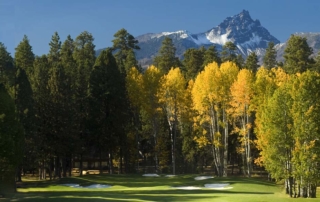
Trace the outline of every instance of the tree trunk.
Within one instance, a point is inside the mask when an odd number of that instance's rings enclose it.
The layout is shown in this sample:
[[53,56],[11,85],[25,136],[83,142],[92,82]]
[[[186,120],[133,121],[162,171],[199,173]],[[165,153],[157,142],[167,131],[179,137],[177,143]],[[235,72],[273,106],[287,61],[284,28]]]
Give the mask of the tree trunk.
[[155,159],[155,167],[156,173],[159,173],[158,156],[157,145],[157,135],[158,129],[157,125],[156,120],[153,120],[154,134],[154,143]]
[[102,174],[103,170],[102,172],[102,153],[100,148],[99,157],[99,174]]
[[123,148],[122,144],[123,144],[121,141],[120,145],[121,143],[120,147],[119,156],[119,165],[120,165],[118,169],[118,175],[119,173],[122,174],[123,166],[123,161],[122,163],[123,157],[123,150],[122,146]]
[[17,169],[16,172],[16,180],[17,182],[21,182],[22,180],[21,171],[22,173],[22,165],[20,164]]
[[60,160],[59,156],[58,156],[54,158],[54,180],[57,176],[60,180],[61,177],[60,166]]
[[223,158],[224,156],[223,163],[223,176],[226,177],[227,177],[228,165],[228,135],[229,137],[228,131],[229,133],[228,128],[229,130],[228,125],[228,123],[227,116],[224,108],[223,113],[223,121],[225,125],[224,130],[224,151]]
[[62,169],[62,177],[65,178],[67,177],[67,164],[66,166],[67,162],[66,163],[67,159],[68,158],[65,157],[61,158],[62,163],[61,161]]
[[309,184],[308,189],[308,198],[316,198],[316,194],[317,186],[316,184]]
[[68,160],[69,162],[69,171],[68,169],[69,173],[69,177],[71,177],[72,173],[73,165],[72,154],[71,154]]
[[79,166],[79,171],[80,173],[79,172],[80,176],[84,175],[82,174],[83,170],[83,156],[81,152],[80,156],[80,157],[79,161],[80,159]]
[[[247,167],[247,171],[248,177],[251,177],[251,172],[252,168],[251,161],[251,154],[250,139],[251,139],[250,132],[250,128],[247,128],[247,154],[246,159]],[[246,114],[246,125],[250,123],[248,111]],[[248,108],[247,106],[246,108]]]
[[113,174],[113,159],[112,152],[109,148],[109,155],[108,153],[109,157],[109,174]]

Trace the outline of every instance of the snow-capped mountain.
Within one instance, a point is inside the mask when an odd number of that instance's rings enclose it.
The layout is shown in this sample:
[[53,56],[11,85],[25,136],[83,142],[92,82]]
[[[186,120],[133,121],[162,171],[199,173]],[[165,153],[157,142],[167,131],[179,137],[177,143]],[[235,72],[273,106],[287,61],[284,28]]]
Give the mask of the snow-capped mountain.
[[[280,41],[270,34],[268,30],[262,26],[259,20],[253,20],[250,16],[249,12],[244,9],[241,13],[227,18],[217,26],[205,32],[194,34],[185,30],[181,30],[172,32],[150,33],[145,34],[135,37],[139,42],[140,50],[136,51],[136,56],[142,66],[145,67],[153,63],[153,57],[157,55],[160,48],[165,37],[170,37],[172,40],[176,48],[176,55],[181,58],[186,50],[190,48],[198,48],[202,46],[207,47],[214,45],[220,50],[224,44],[229,41],[233,42],[238,47],[238,54],[241,54],[245,57],[254,51],[258,55],[260,62],[261,62],[268,44],[271,41],[275,43],[275,47],[277,51],[277,61],[283,61],[283,56],[286,45],[286,43],[280,43]],[[320,49],[320,33],[293,33],[295,34],[307,38],[308,45],[314,49],[314,56]],[[96,52],[99,54],[100,50]]]
[[250,16],[249,11],[243,10],[242,12],[231,17],[227,17],[224,21],[217,26],[203,33],[193,34],[185,30],[181,30],[173,32],[149,33],[136,37],[142,50],[136,52],[137,59],[139,59],[142,64],[147,64],[151,62],[153,57],[156,55],[161,45],[162,40],[166,37],[171,37],[177,50],[176,52],[177,56],[181,57],[186,49],[191,48],[197,48],[201,46],[207,47],[213,45],[220,49],[226,42],[231,41],[237,46],[239,52],[245,57],[252,52],[256,52],[258,56],[262,56],[264,53],[268,43],[272,41],[276,44],[280,43],[280,41],[270,34],[268,30],[262,26],[259,20],[253,20]]

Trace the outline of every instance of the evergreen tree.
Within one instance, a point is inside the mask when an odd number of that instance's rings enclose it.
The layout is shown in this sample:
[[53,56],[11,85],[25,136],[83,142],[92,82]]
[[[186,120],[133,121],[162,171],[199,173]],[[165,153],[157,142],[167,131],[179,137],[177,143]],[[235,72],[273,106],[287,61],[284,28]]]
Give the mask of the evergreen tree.
[[[119,140],[119,134],[123,133],[121,130],[126,122],[123,116],[125,109],[125,84],[122,76],[117,66],[117,63],[110,50],[105,50],[100,53],[90,76],[89,94],[91,102],[91,115],[97,128],[94,129],[96,134],[94,139],[98,148],[99,152],[107,151],[110,157],[112,157]],[[110,159],[110,171],[112,174],[112,159]]]
[[85,31],[78,36],[76,38],[74,42],[74,49],[73,56],[75,60],[76,64],[75,87],[74,85],[75,93],[75,99],[76,117],[75,117],[77,125],[76,127],[78,131],[79,147],[78,153],[80,158],[80,175],[82,175],[82,157],[85,151],[86,147],[86,143],[85,138],[87,134],[87,115],[89,110],[88,95],[89,77],[95,62],[95,49],[94,51],[95,45],[93,44],[94,38],[89,32]]
[[276,55],[277,57],[277,51],[275,50],[275,46],[273,42],[272,41],[268,43],[268,48],[267,46],[266,52],[263,58],[264,67],[268,69],[269,71],[272,68],[277,66]]
[[61,43],[60,38],[57,32],[55,32],[49,44],[50,48],[49,52],[48,57],[50,63],[56,63],[60,61],[60,59]]
[[17,115],[15,112],[15,107],[14,102],[5,89],[4,85],[0,83],[0,147],[0,171],[0,194],[4,196],[8,194],[12,194],[16,191],[15,180],[16,171],[18,166],[21,162],[22,157],[23,153],[24,141],[24,133],[23,129],[21,125],[17,120]]
[[66,75],[73,77],[75,76],[76,66],[75,61],[73,57],[74,48],[74,42],[70,35],[68,35],[66,40],[64,42],[61,47],[60,55],[61,63],[63,67],[65,70]]
[[27,36],[25,34],[23,38],[23,39],[18,45],[15,49],[15,66],[18,67],[19,67],[25,70],[28,75],[30,71],[31,71],[35,57],[33,51],[32,53],[32,48],[30,44],[29,45],[29,40]]
[[320,50],[317,55],[314,59],[315,62],[314,62],[312,70],[316,71],[316,72],[320,73]]
[[247,58],[244,66],[245,66],[246,69],[250,70],[255,74],[257,71],[259,67],[258,62],[258,58],[256,54],[254,53],[256,52],[252,52]]
[[210,46],[205,52],[203,58],[204,62],[203,60],[203,65],[201,66],[205,67],[208,64],[214,62],[218,63],[219,66],[221,63],[221,59],[219,55],[219,53],[214,45],[212,46]]
[[165,74],[165,73],[169,72],[170,69],[174,67],[178,67],[180,66],[180,62],[178,58],[175,56],[176,48],[175,48],[171,38],[167,37],[166,36],[162,42],[162,45],[159,51],[157,56],[154,59],[154,65],[158,68]]
[[52,146],[50,141],[49,143],[49,136],[51,127],[49,123],[50,117],[49,109],[50,105],[50,95],[48,89],[49,71],[49,67],[48,69],[49,64],[47,56],[43,54],[43,56],[35,58],[34,69],[30,78],[30,82],[32,87],[34,103],[35,119],[35,125],[36,129],[34,133],[34,139],[37,144],[36,151],[39,169],[39,179],[46,179],[46,168],[48,163],[51,170],[51,165],[48,161],[48,157],[51,152],[51,148]]
[[114,56],[115,56],[116,60],[121,71],[121,73],[126,73],[130,70],[128,69],[134,67],[132,66],[137,66],[137,61],[135,58],[134,51],[132,50],[140,50],[140,47],[136,44],[138,44],[138,40],[135,39],[131,34],[127,32],[127,30],[122,28],[114,34],[115,39],[113,41],[112,39],[113,45],[112,50],[116,52]]
[[[65,155],[66,161],[69,161],[68,165],[72,165],[72,155],[78,147],[79,149],[77,138],[77,127],[76,118],[75,114],[77,113],[76,94],[76,87],[77,67],[76,62],[73,57],[74,47],[74,41],[69,34],[64,42],[61,47],[60,55],[60,59],[63,70],[65,81],[64,86],[65,84],[65,89],[63,89],[64,95],[64,106],[66,110],[65,113],[65,117],[68,122],[68,127],[64,129],[67,135],[67,139],[66,137],[64,143],[68,145],[69,150]],[[62,176],[66,178],[66,174],[64,166],[62,166],[63,170]],[[69,169],[69,176],[71,176],[71,169]]]
[[138,65],[138,61],[136,59],[134,51],[132,49],[128,50],[127,55],[127,56],[124,63],[125,71],[127,73],[129,72],[132,67],[136,67],[141,73],[142,69],[141,66]]
[[237,48],[235,44],[233,42],[229,41],[225,43],[222,48],[221,57],[222,62],[224,62],[228,61],[235,62],[236,64],[237,57],[236,52]]
[[311,61],[310,56],[313,52],[312,48],[308,46],[307,40],[306,38],[299,36],[295,35],[291,35],[291,36],[288,41],[284,52],[284,57],[285,61],[284,65],[284,69],[287,73],[292,74],[299,72],[301,73],[305,71],[310,68],[311,68]]
[[[16,107],[18,119],[22,125],[24,129],[26,142],[24,150],[24,160],[23,164],[28,167],[28,164],[33,164],[34,159],[34,152],[35,154],[34,148],[36,145],[34,137],[34,107],[33,94],[30,83],[26,74],[25,70],[18,67],[16,73],[14,91],[14,99]],[[18,172],[17,175],[18,181],[21,181],[21,172]],[[23,167],[20,167],[20,171],[21,169]]]
[[10,79],[10,73],[13,72],[13,60],[10,54],[7,50],[7,49],[4,44],[0,42],[0,83],[4,83],[7,89]]
[[187,80],[188,79],[193,79],[201,70],[202,72],[203,58],[203,52],[199,49],[189,48],[191,49],[187,49],[184,54],[184,58],[182,62],[184,70],[186,73]]
[[245,63],[245,61],[242,55],[243,54],[238,54],[234,63],[241,69],[244,67]]

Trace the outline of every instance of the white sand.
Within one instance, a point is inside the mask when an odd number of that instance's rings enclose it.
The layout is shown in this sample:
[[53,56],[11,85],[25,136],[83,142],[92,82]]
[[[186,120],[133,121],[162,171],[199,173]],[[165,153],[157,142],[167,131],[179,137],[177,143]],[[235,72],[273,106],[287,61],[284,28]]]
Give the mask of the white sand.
[[159,175],[157,174],[144,174],[141,176],[148,177],[159,177]]
[[90,185],[85,187],[81,186],[78,184],[63,184],[61,185],[75,188],[88,188],[92,189],[99,188],[108,188],[112,187],[111,185],[107,185],[97,184]]
[[167,175],[164,177],[175,177],[177,175]]
[[66,186],[71,187],[78,188],[82,187],[78,184],[74,184],[70,183],[71,184],[61,184],[62,186]]
[[211,176],[199,176],[194,178],[196,180],[204,180],[214,178]]
[[201,189],[201,187],[189,186],[183,186],[179,187],[171,187],[175,189],[186,190],[197,190]]
[[109,188],[113,186],[109,185],[106,185],[98,184],[94,184],[89,186],[83,187],[86,188]]
[[207,188],[220,190],[225,189],[231,189],[234,187],[229,187],[230,184],[228,183],[217,183],[213,184],[206,184],[204,185],[206,189]]

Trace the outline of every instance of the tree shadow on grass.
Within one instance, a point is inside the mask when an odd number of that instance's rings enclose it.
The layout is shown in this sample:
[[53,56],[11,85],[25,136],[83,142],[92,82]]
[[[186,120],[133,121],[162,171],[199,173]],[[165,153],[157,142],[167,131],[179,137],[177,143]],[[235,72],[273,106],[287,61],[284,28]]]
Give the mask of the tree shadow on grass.
[[203,199],[213,200],[224,196],[218,194],[242,194],[257,195],[261,195],[274,194],[271,192],[242,192],[222,190],[173,190],[147,190],[137,191],[131,190],[127,191],[121,190],[96,191],[90,192],[91,191],[79,192],[38,192],[18,193],[11,201],[43,201],[54,202],[52,201],[66,202],[81,201],[79,202],[94,201],[195,201]]

